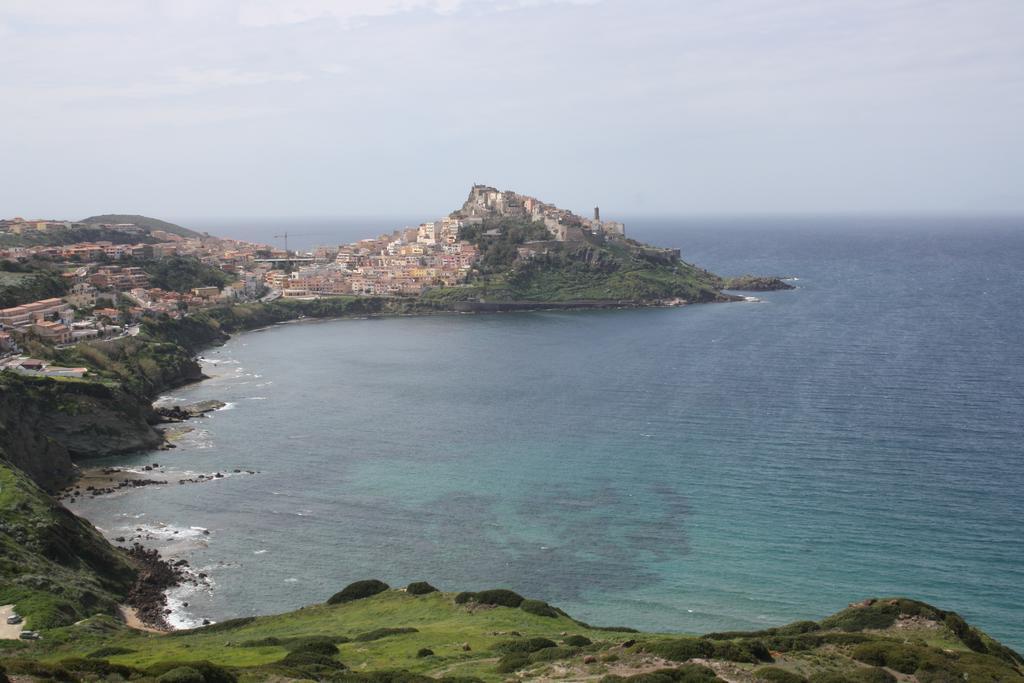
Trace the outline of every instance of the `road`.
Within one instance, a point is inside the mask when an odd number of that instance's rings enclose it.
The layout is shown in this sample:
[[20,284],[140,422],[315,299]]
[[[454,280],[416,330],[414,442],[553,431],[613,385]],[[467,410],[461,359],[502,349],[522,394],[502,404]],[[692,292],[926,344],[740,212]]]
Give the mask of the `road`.
[[23,624],[11,625],[7,624],[7,618],[14,613],[14,605],[5,605],[0,607],[0,640],[15,640],[19,639]]

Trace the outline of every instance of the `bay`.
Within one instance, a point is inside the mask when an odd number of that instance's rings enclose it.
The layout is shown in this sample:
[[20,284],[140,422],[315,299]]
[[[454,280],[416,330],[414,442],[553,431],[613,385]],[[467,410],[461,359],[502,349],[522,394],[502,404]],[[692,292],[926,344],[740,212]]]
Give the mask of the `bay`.
[[198,421],[176,450],[106,461],[131,466],[158,460],[175,473],[226,471],[229,476],[208,484],[153,487],[81,502],[74,507],[113,537],[141,527],[164,539],[156,545],[210,574],[213,589],[173,595],[178,624],[282,611],[322,600],[352,580],[375,577],[394,585],[425,579],[447,591],[505,587],[546,600],[589,622],[691,632],[757,627],[826,615],[866,596],[907,595],[956,611],[1014,648],[1024,648],[1024,473],[1024,315],[1020,301],[1024,231],[1016,218],[638,219],[627,224],[637,238],[682,248],[684,258],[721,274],[759,273],[794,277],[798,290],[758,294],[756,302],[655,309],[302,322],[239,335],[204,355],[210,380],[173,392],[175,402],[221,399],[230,406]]

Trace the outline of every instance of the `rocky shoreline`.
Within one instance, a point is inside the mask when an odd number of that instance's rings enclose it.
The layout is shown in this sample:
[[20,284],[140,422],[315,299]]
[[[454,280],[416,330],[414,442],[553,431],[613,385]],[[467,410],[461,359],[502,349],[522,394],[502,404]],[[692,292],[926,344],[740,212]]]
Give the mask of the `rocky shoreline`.
[[[124,490],[149,486],[159,486],[174,483],[180,485],[206,483],[225,478],[229,474],[241,474],[254,475],[260,473],[257,470],[234,468],[228,474],[218,471],[208,474],[202,474],[174,479],[158,462],[141,467],[142,472],[151,473],[141,477],[136,471],[114,467],[82,470],[78,480],[57,494],[57,499],[62,502],[75,503],[80,499],[95,498],[120,492]],[[163,477],[158,479],[150,478],[154,476]]]
[[[126,599],[126,605],[133,609],[140,622],[146,626],[161,631],[174,631],[166,618],[173,612],[168,607],[167,592],[171,589],[187,583],[196,586],[208,584],[206,573],[192,571],[187,560],[179,559],[172,562],[163,558],[157,550],[147,548],[135,541],[130,547],[121,548],[138,568],[138,576]],[[204,620],[202,625],[208,625],[210,621]]]
[[160,423],[179,423],[193,418],[206,416],[206,414],[220,409],[228,405],[222,401],[212,400],[207,400],[182,406],[176,405],[169,407],[154,407],[154,410],[158,417]]
[[166,619],[168,612],[166,591],[181,584],[186,578],[184,567],[188,564],[183,560],[173,564],[161,558],[158,551],[154,549],[148,549],[136,542],[124,551],[138,568],[138,576],[127,597],[126,604],[135,609],[138,618],[148,626],[167,631],[172,630]]
[[786,282],[783,278],[767,276],[744,275],[736,277],[724,279],[721,284],[723,290],[760,292],[790,290],[796,289],[796,287]]

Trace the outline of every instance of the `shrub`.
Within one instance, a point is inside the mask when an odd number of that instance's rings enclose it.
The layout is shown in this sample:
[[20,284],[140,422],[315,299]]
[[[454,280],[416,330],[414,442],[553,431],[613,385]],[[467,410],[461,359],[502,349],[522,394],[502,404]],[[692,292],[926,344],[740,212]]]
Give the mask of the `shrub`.
[[915,647],[893,642],[873,642],[862,644],[856,647],[851,654],[854,659],[878,667],[888,667],[905,674],[913,674],[918,668],[921,662],[920,651]]
[[774,629],[774,634],[783,635],[797,635],[817,631],[822,628],[817,622],[804,620],[806,621],[799,621]]
[[206,661],[198,661],[196,662],[162,662],[149,666],[145,672],[148,676],[158,678],[174,669],[183,668],[195,669],[201,676],[203,683],[237,683],[237,678],[232,672]]
[[870,668],[861,669],[856,672],[857,679],[857,683],[895,683],[896,679],[894,676],[884,669],[876,667],[868,667]]
[[769,649],[766,643],[762,640],[748,640],[743,641],[743,645],[753,656],[757,660],[763,662],[772,662],[773,660]]
[[885,629],[892,625],[900,614],[900,609],[898,605],[876,602],[868,606],[850,607],[822,621],[822,626],[826,628],[835,628],[849,632],[870,629]]
[[647,673],[624,677],[610,675],[602,678],[600,683],[710,683],[720,680],[710,668],[696,664],[689,664],[675,669],[663,669]]
[[557,647],[557,643],[548,639],[539,637],[533,638],[512,640],[499,643],[493,647],[494,651],[505,653],[530,653],[544,649]]
[[249,648],[273,646],[282,646],[290,650],[300,649],[305,645],[309,643],[327,643],[335,645],[350,642],[350,639],[344,636],[308,636],[287,638],[267,637],[260,639],[242,641],[237,643],[237,647]]
[[89,658],[101,659],[124,654],[131,654],[136,652],[136,650],[117,646],[106,646],[98,649],[86,655]]
[[481,604],[501,606],[514,608],[519,607],[524,600],[522,596],[510,590],[504,589],[491,589],[475,593],[474,600]]
[[117,674],[126,680],[138,671],[128,666],[115,664],[102,660],[78,658],[69,658],[60,661],[58,666],[69,671],[79,673],[88,673],[103,677],[107,677],[113,674]]
[[416,658],[422,658],[432,656],[435,654],[431,649],[427,648],[422,648],[417,651]]
[[897,679],[883,669],[872,667],[867,667],[841,672],[826,672],[813,675],[810,679],[810,683],[892,683]]
[[418,629],[411,627],[404,627],[400,628],[381,628],[355,636],[353,640],[357,642],[367,642],[377,640],[388,636],[412,633],[418,632]]
[[807,679],[795,673],[776,667],[763,667],[752,671],[756,681],[770,683],[807,683]]
[[530,658],[528,654],[521,652],[511,652],[500,658],[495,669],[499,673],[511,673],[530,664]]
[[773,661],[769,649],[762,640],[745,640],[743,641],[716,641],[712,642],[713,649],[707,656],[728,661],[748,663],[769,662]]
[[541,649],[529,655],[530,663],[553,661],[570,658],[579,653],[578,649],[565,647],[559,647],[554,647]]
[[0,665],[0,683],[10,683],[9,679],[6,675],[6,671],[2,665]]
[[665,659],[683,662],[693,658],[710,657],[714,652],[714,646],[710,640],[692,638],[681,638],[650,643],[645,646],[646,650]]
[[962,651],[953,657],[948,657],[934,653],[923,659],[915,675],[921,683],[937,683],[950,680],[992,683],[992,682],[1021,680],[1019,670],[996,656]]
[[975,652],[984,653],[989,652],[977,631],[968,625],[967,623],[959,614],[951,612],[946,614],[944,621],[945,624],[966,646]]
[[341,670],[346,668],[344,664],[335,660],[330,656],[313,652],[300,651],[300,652],[289,652],[279,663],[285,666],[299,668],[304,668],[337,670]]
[[409,584],[406,589],[406,593],[413,595],[423,595],[435,592],[439,590],[427,582],[420,582],[414,582]]
[[361,599],[367,598],[382,592],[388,590],[389,586],[384,582],[374,579],[357,581],[350,584],[327,600],[327,604],[332,605],[341,604]]
[[871,636],[860,633],[831,632],[829,633],[813,633],[791,636],[772,636],[764,639],[766,646],[773,650],[784,652],[806,650],[811,650],[826,644],[843,645],[854,645],[866,642],[875,642]]
[[537,600],[523,599],[519,606],[524,611],[538,616],[555,618],[559,616],[557,611],[545,602]]
[[472,601],[475,601],[476,593],[470,592],[459,592],[454,599],[455,604],[465,604]]
[[269,638],[264,640],[274,640],[278,642],[269,644],[281,645],[290,651],[300,651],[317,652],[321,654],[333,655],[338,654],[339,650],[336,646],[339,643],[348,642],[349,639],[342,636],[307,636],[283,639]]
[[183,666],[169,670],[156,679],[161,683],[204,683],[204,679],[202,675],[198,670],[188,667]]
[[258,639],[242,641],[236,646],[245,648],[256,647],[279,646],[284,644],[283,640],[273,636]]
[[32,676],[36,678],[53,678],[51,667],[38,662],[19,658],[20,659],[6,659],[2,662],[5,669],[5,674]]
[[574,647],[584,647],[592,644],[592,641],[584,636],[580,635],[570,635],[564,639],[565,644]]
[[337,655],[340,652],[336,645],[327,638],[317,638],[300,642],[289,648],[290,652],[295,653],[308,653],[329,656]]

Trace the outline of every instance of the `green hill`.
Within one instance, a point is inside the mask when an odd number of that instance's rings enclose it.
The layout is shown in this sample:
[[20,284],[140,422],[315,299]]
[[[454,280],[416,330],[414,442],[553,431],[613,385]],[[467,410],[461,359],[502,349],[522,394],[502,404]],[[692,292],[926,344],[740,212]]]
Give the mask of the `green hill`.
[[88,616],[102,613],[113,614],[118,603],[127,593],[135,579],[135,569],[121,553],[113,548],[88,522],[77,517],[54,501],[24,474],[4,461],[4,452],[0,448],[0,605],[15,604],[30,628],[43,629],[68,625]]
[[549,679],[619,681],[782,681],[828,683],[844,681],[881,682],[1024,681],[1020,656],[964,622],[959,616],[906,598],[866,601],[818,622],[806,621],[759,631],[690,636],[633,632],[623,628],[595,628],[541,602],[500,590],[461,594],[393,589],[335,604],[319,604],[281,615],[237,619],[189,631],[158,634],[130,630],[108,617],[95,617],[78,624],[45,632],[40,642],[0,645],[9,673],[27,672],[69,680],[116,672],[125,679],[150,680],[182,666],[198,672],[158,680],[224,681],[243,680],[391,681]]
[[480,249],[480,261],[463,286],[430,288],[424,295],[425,300],[450,303],[459,301],[564,303],[590,301],[605,301],[631,303],[678,300],[694,303],[729,300],[733,297],[721,293],[722,278],[681,260],[677,251],[649,246],[629,239],[614,239],[582,230],[582,238],[574,241],[554,241],[544,224],[523,218],[487,218],[481,223],[464,227],[459,238],[470,241]]
[[160,230],[185,237],[197,238],[203,236],[199,232],[171,223],[154,218],[140,215],[114,214],[105,214],[86,218],[79,222],[96,224],[107,223],[131,223],[150,231],[155,230]]

